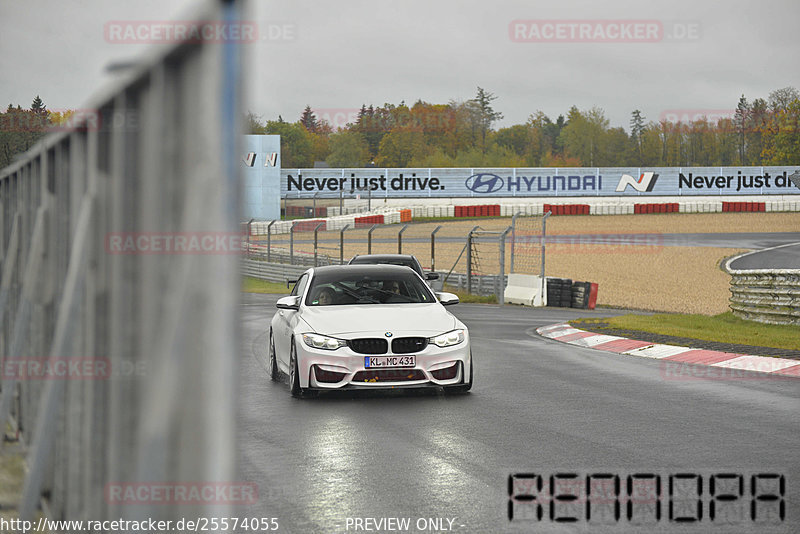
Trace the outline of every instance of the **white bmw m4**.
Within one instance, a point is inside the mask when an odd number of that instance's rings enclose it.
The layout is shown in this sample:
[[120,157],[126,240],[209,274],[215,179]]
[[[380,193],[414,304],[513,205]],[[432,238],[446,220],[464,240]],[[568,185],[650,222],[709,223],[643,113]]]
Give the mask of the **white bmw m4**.
[[471,390],[473,375],[469,333],[466,326],[444,308],[458,302],[458,297],[450,293],[433,293],[420,276],[408,267],[389,265],[350,265],[311,268],[299,278],[290,296],[280,298],[277,303],[278,310],[271,320],[269,340],[269,372],[273,380],[282,380],[282,374],[288,375],[292,395],[299,397],[320,391],[350,389],[442,387],[447,392],[466,392]]

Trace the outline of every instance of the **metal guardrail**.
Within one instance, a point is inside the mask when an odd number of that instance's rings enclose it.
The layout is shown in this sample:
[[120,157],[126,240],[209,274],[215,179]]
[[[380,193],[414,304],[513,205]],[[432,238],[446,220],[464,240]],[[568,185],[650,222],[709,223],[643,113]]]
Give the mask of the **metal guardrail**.
[[[85,107],[97,111],[96,122],[78,121],[75,130],[47,136],[12,165],[0,171],[0,317],[0,367],[4,370],[0,393],[0,430],[12,420],[28,446],[27,471],[19,515],[29,521],[43,498],[47,499],[47,519],[135,519],[172,520],[187,516],[226,516],[230,509],[226,503],[212,502],[175,507],[150,499],[133,506],[110,497],[106,490],[141,484],[232,484],[235,473],[235,419],[240,289],[239,257],[229,250],[212,253],[120,252],[109,245],[109,237],[121,233],[144,236],[146,240],[167,234],[188,237],[210,230],[217,236],[237,235],[239,215],[240,64],[238,43],[184,42],[159,47]],[[230,24],[243,18],[239,1],[208,0],[196,20]],[[30,364],[48,365],[55,370],[76,362],[79,374],[51,379],[4,371],[10,369],[34,369]]]
[[308,266],[292,265],[285,263],[271,263],[249,259],[243,259],[241,265],[241,271],[243,275],[252,277],[271,282],[282,283],[288,280],[295,280],[310,267]]
[[730,307],[734,314],[740,318],[757,321],[762,323],[800,325],[800,269],[785,269],[769,270],[765,269],[743,270],[733,270],[726,267],[731,276],[730,290],[732,295],[730,299]]

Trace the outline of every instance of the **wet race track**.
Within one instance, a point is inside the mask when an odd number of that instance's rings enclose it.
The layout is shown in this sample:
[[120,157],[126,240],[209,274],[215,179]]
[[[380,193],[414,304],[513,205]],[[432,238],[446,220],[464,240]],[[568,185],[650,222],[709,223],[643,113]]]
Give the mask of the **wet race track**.
[[[270,382],[266,369],[268,324],[275,310],[276,295],[244,295],[242,327],[238,426],[239,480],[259,484],[258,504],[241,507],[237,513],[251,517],[278,517],[281,532],[547,532],[551,531],[632,532],[797,532],[800,517],[800,379],[698,379],[667,372],[659,361],[574,347],[538,337],[535,328],[581,316],[611,314],[615,312],[459,304],[449,309],[470,328],[475,368],[475,386],[470,394],[450,397],[437,392],[341,392],[303,400],[291,398],[287,384]],[[576,474],[581,481],[596,473],[620,477],[619,499],[611,492],[604,511],[582,498],[575,502],[557,501],[551,510],[546,495],[550,475]],[[508,478],[513,474],[542,476],[544,493],[540,492],[542,519],[537,519],[535,505],[514,503],[515,520],[509,521]],[[627,520],[625,495],[627,475],[660,474],[660,498],[650,498],[650,507],[631,508],[632,520]],[[785,520],[763,525],[781,502],[751,497],[751,483],[756,482],[756,495],[768,495],[774,480],[761,474],[784,475]],[[724,481],[742,482],[742,497],[716,503],[715,520],[710,519],[710,477],[721,473],[732,476],[715,479],[717,496]],[[535,492],[536,478],[521,478],[513,485],[516,496]],[[574,478],[554,478],[559,488],[575,487]],[[670,474],[674,484],[673,507],[668,506]],[[693,523],[670,521],[670,512],[674,518],[701,518]],[[614,518],[614,501],[620,502],[620,520]],[[699,498],[692,494],[699,480],[703,487]],[[752,501],[758,504],[756,520],[751,519]],[[637,480],[646,485],[657,479],[644,477]],[[576,521],[566,524],[555,519],[571,517]],[[656,520],[655,502],[661,503]]]

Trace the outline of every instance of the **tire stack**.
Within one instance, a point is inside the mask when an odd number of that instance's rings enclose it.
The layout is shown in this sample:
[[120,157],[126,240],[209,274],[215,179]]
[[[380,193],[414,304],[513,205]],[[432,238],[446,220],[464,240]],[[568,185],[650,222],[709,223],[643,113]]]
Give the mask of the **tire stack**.
[[589,301],[591,290],[591,282],[574,282],[571,287],[571,308],[586,309],[589,307]]
[[547,277],[547,306],[558,307],[571,307],[572,299],[572,279],[553,278]]

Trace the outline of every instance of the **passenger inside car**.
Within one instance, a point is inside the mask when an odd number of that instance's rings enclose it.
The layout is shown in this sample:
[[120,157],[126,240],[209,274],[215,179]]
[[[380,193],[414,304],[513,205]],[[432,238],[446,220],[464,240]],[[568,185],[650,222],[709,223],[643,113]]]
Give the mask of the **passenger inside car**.
[[327,305],[331,305],[335,304],[336,297],[335,293],[333,289],[329,287],[324,286],[320,288],[319,287],[316,298],[312,302],[312,304],[320,305],[324,306]]

